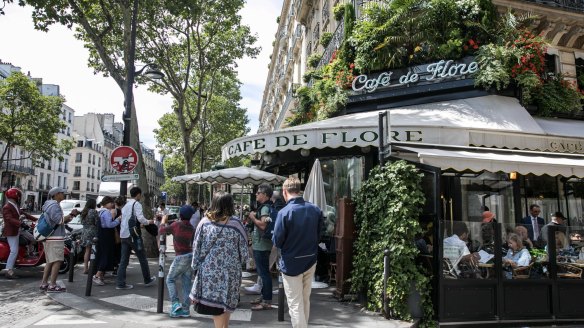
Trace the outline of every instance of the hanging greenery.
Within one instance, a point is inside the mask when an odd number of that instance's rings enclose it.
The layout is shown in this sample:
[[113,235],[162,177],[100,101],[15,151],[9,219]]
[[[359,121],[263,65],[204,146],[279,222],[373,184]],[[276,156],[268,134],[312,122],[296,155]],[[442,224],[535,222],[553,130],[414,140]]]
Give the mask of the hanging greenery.
[[[528,28],[536,17],[529,14],[517,16],[510,12],[499,15],[491,0],[398,0],[369,2],[362,7],[362,17],[356,22],[354,7],[349,3],[336,5],[334,10],[335,18],[344,18],[344,39],[339,48],[324,66],[321,61],[322,54],[313,54],[306,61],[310,69],[302,78],[310,85],[306,91],[313,102],[302,102],[301,106],[315,106],[315,108],[299,108],[292,113],[300,118],[291,117],[288,122],[304,122],[306,112],[314,120],[327,119],[342,111],[348,99],[352,79],[360,74],[397,67],[404,67],[442,60],[455,60],[468,56],[475,56],[480,68],[474,77],[477,88],[502,90],[513,86],[521,90],[521,101],[523,105],[537,104],[539,115],[551,115],[555,112],[568,112],[581,107],[577,99],[584,84],[584,77],[580,76],[576,84],[561,83],[544,72],[546,44],[542,37],[529,32]],[[328,45],[332,37],[331,33],[322,33],[321,45]],[[567,101],[559,103],[566,96]]]
[[343,19],[344,15],[345,8],[345,4],[343,3],[337,3],[333,8],[333,15],[336,21],[339,21]]
[[578,90],[576,81],[572,82],[566,81],[561,74],[548,74],[545,81],[535,97],[538,108],[538,114],[542,116],[549,116],[555,113],[569,113],[575,110],[580,110],[582,107],[582,101],[584,98],[581,92]]
[[[349,89],[352,81],[357,73],[352,58],[353,48],[344,41],[339,50],[333,52],[329,63],[317,68],[323,54],[314,54],[309,57],[307,61],[307,66],[315,68],[309,70],[302,76],[305,83],[312,81],[312,86],[303,89],[299,98],[299,104],[292,112],[292,116],[288,118],[286,122],[290,126],[306,123],[315,120],[321,120],[331,117],[342,110],[348,101],[348,94],[347,89]],[[343,8],[345,28],[345,34],[351,35],[355,14],[352,4],[342,4]]]
[[326,48],[329,44],[333,37],[333,33],[331,32],[323,32],[320,39],[320,44],[324,47]]
[[387,292],[390,308],[397,319],[411,320],[407,301],[411,291],[411,284],[415,282],[415,289],[420,293],[423,316],[420,327],[432,327],[433,309],[430,294],[431,287],[430,280],[422,268],[415,263],[415,258],[419,252],[414,243],[416,234],[423,233],[418,221],[425,199],[421,187],[422,176],[413,165],[400,160],[372,170],[367,180],[357,194],[355,200],[356,205],[355,222],[358,234],[355,242],[352,278],[352,292],[366,291],[367,300],[366,306],[369,310],[378,311],[382,308],[383,276],[383,253],[386,248],[390,250],[390,274],[387,285]]

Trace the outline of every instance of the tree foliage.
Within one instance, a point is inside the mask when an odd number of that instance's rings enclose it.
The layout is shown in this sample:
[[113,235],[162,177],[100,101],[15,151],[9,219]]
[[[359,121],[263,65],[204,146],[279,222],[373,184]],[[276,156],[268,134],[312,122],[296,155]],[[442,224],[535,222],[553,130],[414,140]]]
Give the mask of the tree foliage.
[[[203,170],[207,170],[221,159],[221,146],[234,138],[243,136],[249,132],[247,126],[248,120],[245,109],[238,105],[241,98],[239,90],[240,83],[232,76],[225,76],[217,82],[217,90],[214,97],[208,102],[208,109],[209,113],[201,123],[199,127],[192,132],[191,137],[192,141],[200,141],[205,133],[205,157]],[[161,149],[161,154],[165,155],[165,173],[167,177],[167,182],[162,188],[172,197],[190,200],[194,196],[192,190],[188,196],[183,186],[178,188],[177,184],[169,181],[172,177],[185,174],[186,163],[185,162],[183,136],[177,127],[178,123],[178,115],[174,112],[166,114],[158,121],[160,128],[155,130],[155,136],[157,140],[157,147]],[[192,160],[193,167],[201,168],[201,156],[194,156]],[[235,166],[239,165],[239,160],[233,159],[228,166]],[[167,157],[172,160],[167,163]]]
[[356,292],[365,291],[367,296],[367,308],[376,311],[382,309],[383,273],[383,256],[385,248],[390,251],[390,274],[387,284],[387,294],[389,298],[389,307],[397,318],[407,320],[411,319],[407,301],[411,291],[411,284],[414,283],[416,289],[422,297],[423,320],[420,325],[430,327],[433,310],[430,294],[430,279],[414,261],[419,252],[414,244],[415,236],[422,232],[418,221],[425,199],[420,186],[422,176],[414,166],[403,161],[396,161],[372,170],[368,179],[357,193],[355,201],[356,205],[355,220],[358,235],[355,242],[354,267],[352,274],[352,289]]
[[[0,168],[7,157],[8,149],[15,146],[20,147],[21,150],[27,154],[25,158],[31,158],[35,164],[42,160],[48,160],[52,158],[58,158],[62,160],[63,156],[72,148],[73,144],[72,140],[66,139],[58,140],[56,134],[66,128],[66,123],[62,120],[62,105],[64,101],[62,97],[42,95],[36,84],[23,74],[19,72],[14,72],[4,80],[0,80],[0,135],[6,146],[0,156]],[[20,160],[20,158],[14,158],[10,160]]]

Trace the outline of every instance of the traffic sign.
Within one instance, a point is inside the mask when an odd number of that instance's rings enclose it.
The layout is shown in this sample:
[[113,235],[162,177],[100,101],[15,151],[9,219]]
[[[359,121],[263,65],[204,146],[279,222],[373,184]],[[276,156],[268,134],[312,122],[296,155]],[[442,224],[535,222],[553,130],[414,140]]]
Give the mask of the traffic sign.
[[127,181],[136,180],[140,179],[138,174],[119,174],[117,175],[105,175],[101,177],[101,181],[103,182],[122,181]]
[[122,146],[115,148],[110,157],[110,163],[113,169],[120,173],[129,173],[134,170],[138,163],[138,157],[137,153],[133,148],[126,146]]

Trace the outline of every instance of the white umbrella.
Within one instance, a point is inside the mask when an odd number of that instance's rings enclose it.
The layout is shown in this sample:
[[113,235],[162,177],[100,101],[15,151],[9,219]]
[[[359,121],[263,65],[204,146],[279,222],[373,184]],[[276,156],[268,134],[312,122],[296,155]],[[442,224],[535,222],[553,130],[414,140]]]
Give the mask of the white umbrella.
[[241,166],[243,167],[230,168],[213,171],[204,172],[180,176],[172,178],[172,181],[181,183],[196,184],[207,184],[223,183],[232,184],[249,184],[258,185],[264,183],[271,183],[275,184],[279,183],[283,183],[287,178],[261,170]]
[[[312,203],[320,208],[324,214],[326,207],[326,200],[323,177],[320,162],[317,158],[314,163],[310,174],[306,184],[305,190],[303,196],[305,200]],[[320,282],[313,280],[312,284],[312,288],[329,288],[328,284]]]

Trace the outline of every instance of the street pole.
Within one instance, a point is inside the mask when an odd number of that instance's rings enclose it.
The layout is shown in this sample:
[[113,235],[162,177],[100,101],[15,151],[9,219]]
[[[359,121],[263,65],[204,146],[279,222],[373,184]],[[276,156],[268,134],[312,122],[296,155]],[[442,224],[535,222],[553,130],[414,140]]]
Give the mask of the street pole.
[[[126,85],[124,109],[124,116],[123,114],[124,123],[123,140],[122,145],[131,147],[131,127],[132,115],[133,93],[133,89],[135,74],[135,67],[134,63],[135,59],[136,37],[138,6],[139,0],[134,0],[131,23],[130,40],[130,45],[127,58],[126,67]],[[120,181],[120,196],[127,196],[127,181]]]

